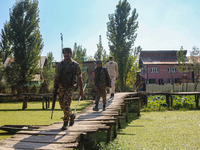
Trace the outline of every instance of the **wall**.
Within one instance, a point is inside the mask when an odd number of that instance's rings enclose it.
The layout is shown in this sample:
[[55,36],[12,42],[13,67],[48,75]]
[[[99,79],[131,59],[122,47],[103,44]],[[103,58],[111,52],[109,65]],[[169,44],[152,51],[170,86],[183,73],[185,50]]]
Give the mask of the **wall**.
[[[178,69],[176,73],[168,73],[167,70],[168,67],[177,67],[174,65],[146,65],[145,70],[145,71],[143,70],[142,74],[145,79],[156,79],[156,84],[160,83],[158,81],[159,79],[163,79],[164,81],[164,83],[168,83],[168,79],[170,78],[177,79],[179,78],[180,80],[182,77],[184,75],[179,72],[178,73]],[[151,73],[150,70],[151,67],[158,67],[160,68],[160,72],[158,73]],[[192,75],[191,71],[188,75],[188,73],[184,73],[186,76],[187,74],[188,80],[188,82],[192,82]]]
[[[147,84],[146,87],[146,91],[149,92],[171,92],[173,89],[173,92],[182,92],[182,87],[183,85],[183,90],[184,88],[183,92],[186,92],[186,89],[187,83],[182,84],[184,83],[180,84],[174,84],[174,86],[171,84],[160,85],[156,84]],[[195,83],[188,83],[187,92],[192,92],[194,91]],[[200,82],[197,87],[197,90],[195,91],[200,91]]]

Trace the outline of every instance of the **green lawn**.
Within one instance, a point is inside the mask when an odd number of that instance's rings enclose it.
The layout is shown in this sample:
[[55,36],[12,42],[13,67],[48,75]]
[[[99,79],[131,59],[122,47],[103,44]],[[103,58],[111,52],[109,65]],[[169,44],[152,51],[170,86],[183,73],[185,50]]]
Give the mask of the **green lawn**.
[[[46,110],[43,110],[42,107],[42,103],[40,102],[28,102],[28,108],[24,110],[20,109],[22,108],[22,103],[0,103],[0,126],[7,125],[48,125],[53,123],[62,121],[61,117],[63,117],[63,113],[61,110],[58,101],[56,104],[53,116],[53,119],[51,119],[51,112],[52,112],[50,108]],[[78,112],[88,106],[92,101],[80,101],[77,111]],[[0,131],[0,140],[6,138],[11,136],[8,133],[1,130]],[[72,101],[71,107],[72,111],[75,107],[77,103],[77,101]]]
[[118,134],[116,139],[113,139],[113,141],[106,145],[105,140],[106,142],[106,133],[100,132],[94,135],[92,140],[94,144],[92,146],[91,142],[87,144],[87,147],[92,147],[97,150],[100,149],[105,150],[105,149],[109,150],[113,149],[114,150],[169,150],[200,150],[200,111],[166,111],[164,112],[142,112],[141,117],[137,118],[136,114],[130,112],[129,119],[130,122],[126,123],[123,119],[122,129],[118,130]]
[[[108,144],[105,143],[106,139],[106,132],[98,132],[92,135],[91,141],[84,146],[89,147],[93,149],[123,150],[159,150],[163,149],[170,150],[200,150],[200,111],[196,110],[192,111],[174,111],[152,112],[141,112],[141,116],[138,118],[135,113],[129,113],[129,121],[130,122],[126,123],[123,118],[122,123],[122,129],[118,130],[117,138],[112,141]],[[58,121],[63,121],[60,119],[63,115],[59,107],[59,103],[56,103],[56,107],[54,113],[53,120],[50,119],[51,113],[51,109],[45,110],[41,110],[42,106],[41,102],[28,102],[28,109],[21,111],[22,103],[0,103],[0,125],[9,124],[42,125],[46,125],[51,124]],[[89,101],[81,101],[79,107],[79,111],[89,105]],[[0,140],[11,136],[6,132],[0,131]],[[77,101],[73,101],[71,108],[75,108]]]

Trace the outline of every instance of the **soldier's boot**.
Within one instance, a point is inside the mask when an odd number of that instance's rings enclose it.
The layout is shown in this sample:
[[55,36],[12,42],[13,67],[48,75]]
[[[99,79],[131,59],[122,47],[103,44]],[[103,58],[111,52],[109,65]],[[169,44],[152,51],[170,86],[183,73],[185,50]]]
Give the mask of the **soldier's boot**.
[[99,111],[98,106],[98,104],[97,104],[93,107],[93,111]]
[[63,125],[61,129],[62,130],[66,130],[68,125],[68,121],[64,121]]
[[110,99],[113,99],[114,97],[114,93],[112,93],[110,97]]
[[106,107],[105,103],[104,105],[103,103],[103,111],[107,110],[105,109]]
[[73,113],[70,117],[70,121],[69,126],[73,126],[75,118],[76,118],[76,115],[74,114]]

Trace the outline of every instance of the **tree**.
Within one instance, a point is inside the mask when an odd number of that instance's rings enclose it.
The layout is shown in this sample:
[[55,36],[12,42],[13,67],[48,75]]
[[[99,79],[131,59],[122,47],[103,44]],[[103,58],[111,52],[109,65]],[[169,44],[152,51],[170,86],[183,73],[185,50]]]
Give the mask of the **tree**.
[[107,58],[108,60],[108,57],[104,48],[103,47],[102,42],[101,35],[99,35],[99,43],[97,45],[97,51],[96,51],[94,56],[95,60],[102,60],[105,65]]
[[77,43],[75,43],[74,46],[74,48],[72,52],[72,58],[78,62],[78,63],[82,64],[83,61],[86,57],[86,49],[85,48],[83,49],[81,45],[77,45]]
[[129,58],[132,51],[132,48],[134,44],[134,42],[137,36],[136,31],[138,27],[138,22],[136,21],[138,16],[137,12],[136,14],[136,9],[133,10],[131,16],[130,13],[131,7],[129,3],[125,0],[122,1],[120,0],[117,6],[116,5],[116,10],[114,14],[110,14],[109,17],[109,21],[107,24],[107,35],[109,42],[109,46],[111,54],[114,58],[117,63],[118,61],[119,71],[119,81],[120,87],[122,91],[124,90],[127,77],[127,72],[131,69],[127,67],[128,65]]
[[55,72],[53,67],[53,63],[54,59],[52,52],[51,52],[47,54],[47,58],[46,65],[44,68],[43,77],[43,82],[47,82],[46,83],[48,86],[53,84],[53,79]]
[[40,58],[40,54],[43,47],[43,44],[41,35],[39,29],[39,16],[38,1],[36,0],[25,0],[21,1],[17,1],[12,9],[10,13],[10,17],[11,39],[13,45],[12,46],[13,55],[15,60],[15,64],[14,64],[16,69],[17,81],[16,81],[18,86],[23,86],[33,79],[33,75],[35,75],[38,71],[39,73],[38,61]]
[[10,30],[10,26],[9,22],[6,22],[4,25],[4,27],[1,31],[1,35],[0,50],[0,58],[2,58],[1,62],[2,61],[4,63],[7,57],[10,56],[11,56],[11,44],[12,46],[11,41],[9,38]]
[[[184,81],[182,85],[182,90],[183,92],[184,82],[185,82],[189,83],[187,82],[188,80],[186,79],[188,79],[186,75],[185,77],[185,73],[189,73],[190,72],[189,67],[187,61],[188,61],[186,57],[186,52],[188,51],[184,50],[183,51],[183,46],[181,46],[180,51],[177,51],[176,55],[178,62],[178,66],[176,67],[179,72],[183,75],[182,81]],[[188,85],[187,83],[186,90],[187,92],[187,87]]]
[[199,62],[200,56],[200,51],[198,47],[194,46],[191,52],[190,53],[190,60],[192,63],[193,64],[191,68],[194,74],[194,80],[195,84],[194,91],[198,90],[197,89],[198,83],[199,85],[200,75],[200,60]]
[[141,51],[143,49],[139,46],[137,47],[135,47],[135,49],[133,53],[134,54],[129,56],[128,64],[127,68],[130,68],[127,73],[126,80],[126,84],[128,88],[132,91],[134,90],[133,87],[136,81],[136,77],[137,75],[136,73],[139,69],[139,65],[137,61],[138,55]]

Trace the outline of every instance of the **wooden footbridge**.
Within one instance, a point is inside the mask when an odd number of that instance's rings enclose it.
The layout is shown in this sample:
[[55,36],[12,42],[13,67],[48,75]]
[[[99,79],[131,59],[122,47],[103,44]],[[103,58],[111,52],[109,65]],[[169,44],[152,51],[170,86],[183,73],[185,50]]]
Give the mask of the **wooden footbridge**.
[[117,128],[121,128],[122,113],[125,113],[125,120],[128,121],[128,111],[129,113],[128,107],[131,102],[137,100],[138,102],[138,109],[137,114],[140,115],[140,107],[141,101],[139,97],[137,97],[137,93],[116,93],[114,100],[107,100],[106,110],[102,112],[102,103],[100,103],[99,108],[100,108],[98,112],[92,110],[93,105],[89,106],[84,110],[81,113],[77,114],[74,125],[69,127],[64,131],[59,130],[62,126],[62,122],[55,123],[51,125],[47,126],[40,126],[28,127],[24,126],[21,131],[18,132],[10,138],[0,141],[0,150],[11,150],[16,149],[14,150],[29,149],[48,150],[52,149],[61,150],[76,149],[76,148],[80,149],[84,149],[84,143],[89,137],[93,133],[98,131],[103,130],[107,131],[107,143],[113,138],[117,137]]

